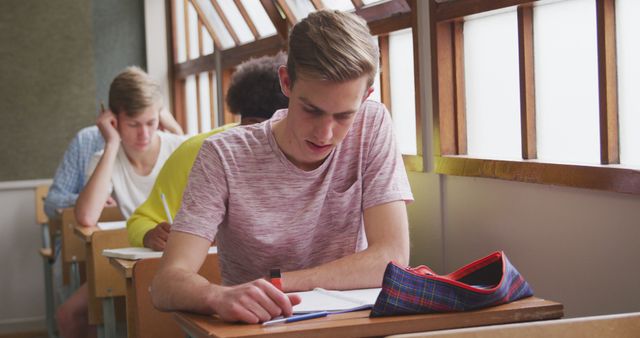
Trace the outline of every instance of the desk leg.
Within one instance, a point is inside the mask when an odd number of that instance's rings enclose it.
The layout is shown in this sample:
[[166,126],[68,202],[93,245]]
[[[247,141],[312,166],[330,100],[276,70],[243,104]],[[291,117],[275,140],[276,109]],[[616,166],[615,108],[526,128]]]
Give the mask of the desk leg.
[[115,314],[114,297],[107,297],[102,299],[103,311],[103,323],[105,332],[105,338],[116,338],[116,323]]
[[51,248],[51,245],[49,236],[50,236],[49,232],[49,228],[48,224],[43,224],[42,229],[42,246],[45,248]]
[[53,275],[52,267],[55,261],[47,258],[43,258],[44,274],[45,293],[46,315],[46,323],[48,335],[49,338],[56,338],[56,325],[54,313],[54,307],[53,282],[52,273]]
[[138,335],[137,330],[137,322],[136,317],[137,301],[136,297],[135,288],[133,284],[133,278],[126,278],[126,299],[125,297],[126,305],[127,336],[129,338],[137,338]]
[[71,294],[80,287],[80,277],[79,264],[75,256],[74,256],[70,265],[70,294]]

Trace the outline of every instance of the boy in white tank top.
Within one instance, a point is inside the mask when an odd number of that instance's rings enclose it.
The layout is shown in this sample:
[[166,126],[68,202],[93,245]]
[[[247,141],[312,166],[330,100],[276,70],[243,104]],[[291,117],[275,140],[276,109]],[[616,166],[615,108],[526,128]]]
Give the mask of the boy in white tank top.
[[[137,67],[128,67],[112,81],[109,92],[109,109],[100,112],[96,124],[105,142],[104,150],[94,155],[88,167],[87,175],[88,179],[76,202],[74,210],[78,223],[84,226],[95,226],[108,199],[113,195],[124,218],[129,217],[135,208],[145,200],[163,163],[184,139],[183,137],[158,131],[160,112],[163,106],[162,98],[158,85],[143,71]],[[66,338],[85,337],[96,328],[90,328],[88,322],[88,290],[86,282],[57,310],[56,316],[61,335]]]

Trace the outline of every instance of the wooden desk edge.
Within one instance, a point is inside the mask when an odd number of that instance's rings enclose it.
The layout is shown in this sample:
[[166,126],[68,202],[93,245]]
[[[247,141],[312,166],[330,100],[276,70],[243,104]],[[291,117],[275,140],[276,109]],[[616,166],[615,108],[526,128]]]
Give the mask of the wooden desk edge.
[[[441,320],[430,326],[425,323],[423,315],[396,316],[376,318],[368,318],[369,310],[348,313],[334,317],[343,316],[333,320],[339,321],[340,326],[326,326],[326,322],[332,320],[328,317],[303,323],[295,323],[304,325],[307,329],[304,336],[315,337],[349,337],[384,336],[394,334],[419,332],[446,329],[459,328],[544,320],[563,318],[564,312],[563,304],[534,297],[530,297],[516,302],[474,311],[451,313],[441,313],[427,315],[434,316],[457,316],[456,325],[442,324],[447,320]],[[218,336],[211,335],[209,330],[196,324],[198,322],[214,320],[213,317],[183,312],[175,312],[174,317],[183,330],[193,337],[223,337],[232,336],[222,334]],[[282,337],[293,337],[298,336],[303,333],[292,326],[288,330],[284,325],[285,330],[270,333]],[[476,323],[478,319],[468,317],[477,316],[477,312],[485,312],[491,309],[497,311],[495,315],[491,316],[480,324]],[[536,303],[503,316],[508,319],[503,319],[497,314],[502,314],[507,311],[511,311],[510,307],[524,301],[528,303]],[[245,325],[246,330],[255,332],[260,327],[256,325]],[[269,333],[250,334],[242,335],[248,337],[260,337]],[[396,325],[402,321],[403,330],[398,330]],[[342,330],[341,334],[337,334],[336,330]],[[220,331],[226,331],[223,327]]]
[[138,260],[130,260],[118,258],[110,257],[108,257],[110,263],[125,279],[130,278],[132,278],[132,272],[133,268],[137,261]]
[[76,235],[82,240],[87,243],[90,243],[93,233],[94,233],[101,230],[99,227],[95,226],[90,227],[86,227],[78,225],[77,224],[74,228],[74,234]]

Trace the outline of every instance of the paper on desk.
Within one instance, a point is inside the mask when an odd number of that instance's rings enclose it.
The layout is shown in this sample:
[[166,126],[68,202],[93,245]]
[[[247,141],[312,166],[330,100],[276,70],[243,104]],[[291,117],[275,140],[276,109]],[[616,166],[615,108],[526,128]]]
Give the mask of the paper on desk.
[[[102,253],[103,256],[117,258],[132,260],[136,260],[150,258],[158,258],[162,256],[163,252],[161,251],[153,251],[152,249],[139,247],[125,247],[127,248],[108,249],[104,249]],[[209,248],[208,254],[217,253],[217,247],[214,246]]]
[[114,221],[110,222],[98,222],[97,224],[100,229],[105,230],[113,230],[126,228],[126,221]]
[[376,300],[382,288],[362,289],[339,291],[317,288],[313,290],[305,292],[296,292],[302,299],[301,303],[293,307],[294,313],[305,313],[321,311],[332,311],[359,310],[372,307]]

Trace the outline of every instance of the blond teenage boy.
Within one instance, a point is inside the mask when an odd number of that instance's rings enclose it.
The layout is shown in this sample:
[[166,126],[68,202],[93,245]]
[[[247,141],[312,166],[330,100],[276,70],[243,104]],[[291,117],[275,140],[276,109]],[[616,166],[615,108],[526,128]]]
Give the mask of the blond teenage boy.
[[[289,99],[289,108],[278,112],[266,123],[228,131],[206,139],[196,160],[158,272],[151,288],[153,304],[161,310],[184,310],[208,314],[217,313],[223,320],[256,323],[292,313],[292,306],[300,301],[299,296],[282,293],[320,287],[330,289],[348,289],[380,286],[386,264],[392,260],[406,265],[409,257],[408,224],[405,205],[412,197],[402,159],[396,145],[389,113],[380,103],[367,101],[377,69],[378,52],[364,20],[352,14],[335,11],[318,11],[294,26],[289,37],[289,58],[286,66],[279,69],[281,90]],[[213,285],[197,274],[213,238],[217,241],[223,285]],[[264,279],[272,268],[282,269],[282,291]]]
[[[125,218],[129,217],[133,211],[147,196],[163,163],[185,138],[157,130],[163,103],[158,85],[139,67],[128,67],[112,81],[109,92],[109,110],[104,110],[99,114],[96,124],[105,142],[104,150],[94,155],[89,165],[87,175],[88,179],[76,202],[74,210],[78,223],[84,226],[95,226],[107,200],[113,197]],[[57,310],[57,321],[61,335],[66,338],[85,337],[94,331],[88,324],[88,290],[86,282]]]

